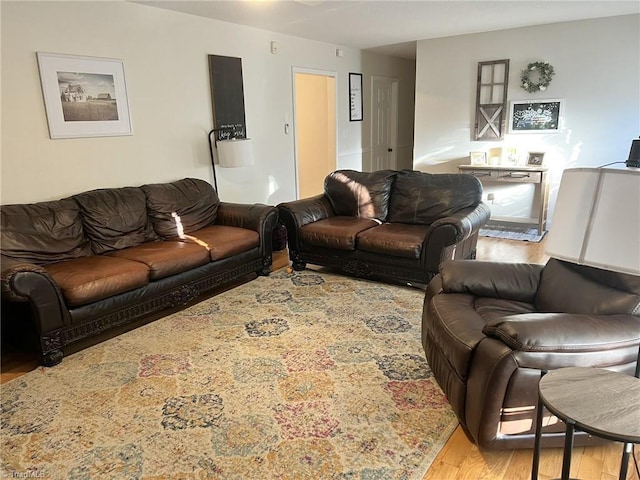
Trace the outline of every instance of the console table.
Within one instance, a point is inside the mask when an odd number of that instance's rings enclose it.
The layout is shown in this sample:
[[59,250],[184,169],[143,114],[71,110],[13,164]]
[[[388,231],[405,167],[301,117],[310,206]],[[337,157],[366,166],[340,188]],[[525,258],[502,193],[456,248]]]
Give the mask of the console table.
[[546,229],[548,204],[547,167],[538,166],[469,165],[468,165],[460,165],[457,170],[461,173],[470,174],[478,178],[483,184],[490,183],[530,183],[535,184],[538,196],[538,203],[537,208],[538,216],[535,218],[505,217],[500,218],[501,221],[524,223],[532,223],[537,225],[538,233],[541,236]]
[[570,367],[551,371],[542,377],[539,384],[539,394],[532,475],[532,480],[536,480],[538,475],[543,406],[566,424],[566,429],[561,480],[569,480],[574,433],[575,429],[606,439],[624,443],[619,480],[626,479],[630,453],[632,444],[640,442],[640,378],[598,368]]

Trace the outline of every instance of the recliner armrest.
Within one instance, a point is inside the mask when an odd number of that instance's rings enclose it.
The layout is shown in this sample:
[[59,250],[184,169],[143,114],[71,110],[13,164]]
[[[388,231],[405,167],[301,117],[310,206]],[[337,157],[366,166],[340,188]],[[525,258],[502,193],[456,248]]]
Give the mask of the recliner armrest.
[[483,330],[483,334],[501,341],[513,350],[525,352],[554,353],[599,352],[637,345],[640,341],[640,318],[632,315],[593,315],[558,313],[532,313],[508,316],[489,321]]
[[440,274],[442,278],[442,288],[444,293],[464,293],[482,297],[488,297],[533,303],[540,278],[544,265],[523,263],[506,263],[471,260],[447,260],[440,265]]

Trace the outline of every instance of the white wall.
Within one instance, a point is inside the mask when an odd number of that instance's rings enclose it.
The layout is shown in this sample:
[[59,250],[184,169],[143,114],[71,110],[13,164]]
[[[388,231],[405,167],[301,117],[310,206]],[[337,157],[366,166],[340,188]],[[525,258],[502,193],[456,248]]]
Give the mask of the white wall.
[[[277,203],[295,198],[294,135],[284,133],[285,118],[293,120],[292,66],[337,71],[338,93],[338,167],[361,169],[363,156],[370,150],[370,122],[348,122],[348,72],[365,73],[365,97],[371,75],[385,75],[400,78],[401,91],[400,116],[400,148],[404,163],[410,167],[412,157],[415,62],[372,54],[343,47],[344,58],[335,57],[336,46],[122,1],[88,2],[19,2],[1,1],[2,78],[1,201],[6,204],[49,200],[91,189],[167,181],[189,176],[212,181],[207,133],[213,126],[207,54],[242,57],[247,131],[254,142],[255,166],[236,169],[217,169],[220,194],[224,201]],[[123,59],[134,132],[133,136],[50,140],[36,61],[37,51]],[[277,56],[270,53],[270,41],[277,41],[280,47]]]
[[[640,15],[624,16],[553,24],[485,33],[419,41],[417,46],[414,168],[434,172],[456,172],[456,165],[469,164],[469,151],[484,151],[497,146],[515,146],[520,152],[545,151],[545,164],[550,168],[551,186],[550,219],[562,170],[572,166],[597,166],[627,159],[632,139],[640,136]],[[516,100],[561,98],[564,102],[560,133],[555,134],[507,134],[503,142],[479,142],[471,140],[473,135],[477,68],[477,62],[510,58],[508,100]],[[547,61],[554,67],[556,74],[546,92],[531,94],[520,88],[520,74],[527,64],[536,61]],[[522,188],[516,187],[511,196],[505,196],[504,201],[517,210],[526,209],[514,199]]]

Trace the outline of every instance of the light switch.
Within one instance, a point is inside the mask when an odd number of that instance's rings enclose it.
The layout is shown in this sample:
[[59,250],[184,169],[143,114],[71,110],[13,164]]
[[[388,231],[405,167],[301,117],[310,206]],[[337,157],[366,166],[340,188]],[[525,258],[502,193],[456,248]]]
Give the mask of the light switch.
[[277,42],[273,41],[272,41],[270,45],[270,50],[272,54],[277,54],[278,52],[279,47]]

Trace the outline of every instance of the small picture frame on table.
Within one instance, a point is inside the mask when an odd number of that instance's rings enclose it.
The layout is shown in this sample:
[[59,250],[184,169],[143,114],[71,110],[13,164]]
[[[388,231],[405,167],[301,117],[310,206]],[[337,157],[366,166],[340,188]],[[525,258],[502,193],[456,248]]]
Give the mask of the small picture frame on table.
[[487,159],[486,152],[470,152],[470,161],[471,165],[486,165],[487,163]]
[[542,166],[544,157],[544,152],[529,152],[528,156],[527,165],[530,166]]

